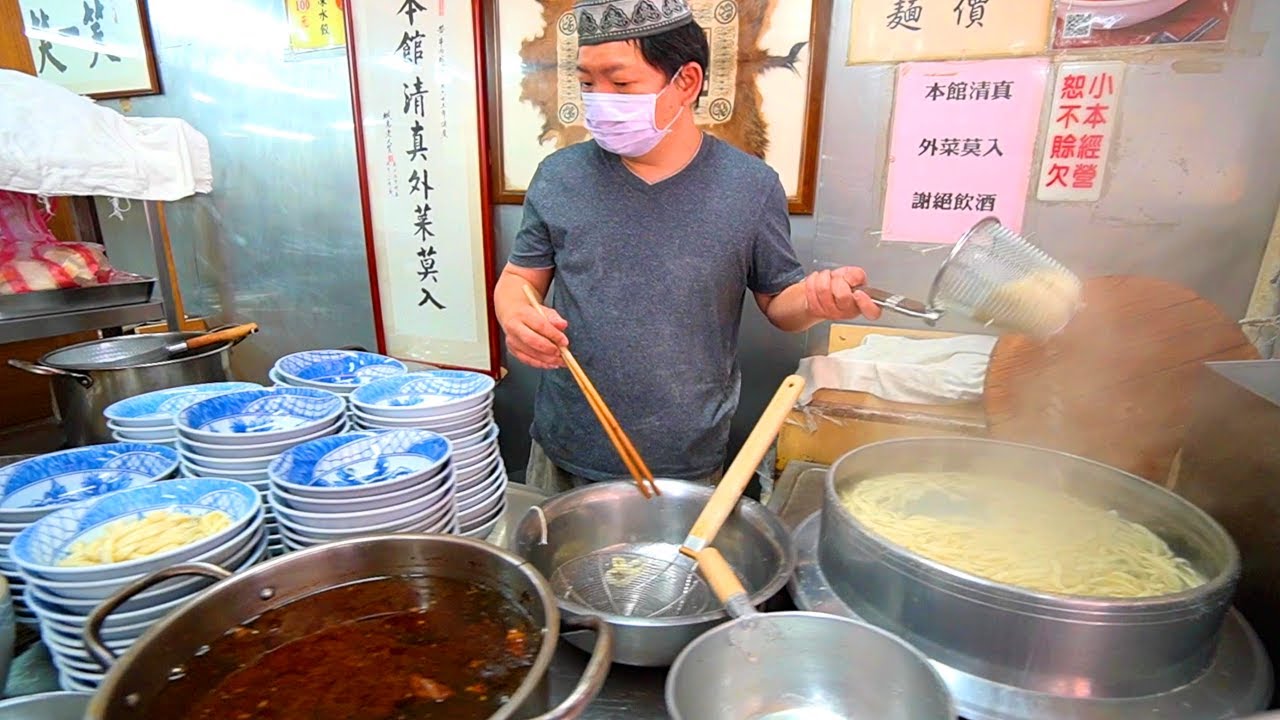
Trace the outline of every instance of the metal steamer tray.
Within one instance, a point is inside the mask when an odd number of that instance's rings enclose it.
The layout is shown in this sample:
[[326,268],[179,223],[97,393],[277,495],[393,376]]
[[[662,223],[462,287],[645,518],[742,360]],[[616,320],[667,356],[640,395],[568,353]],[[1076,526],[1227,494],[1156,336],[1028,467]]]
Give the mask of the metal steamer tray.
[[[950,689],[961,716],[968,720],[1130,720],[1134,718],[1159,718],[1163,720],[1230,720],[1266,709],[1272,694],[1271,665],[1259,640],[1244,618],[1234,609],[1229,612],[1221,634],[1218,650],[1208,670],[1190,683],[1164,693],[1139,697],[1098,699],[1041,693],[993,682],[931,660]],[[788,587],[794,601],[801,609],[862,620],[833,590],[817,560],[821,515],[818,511],[802,522],[792,534],[797,555],[797,567]]]
[[150,300],[156,279],[118,272],[112,282],[99,285],[64,289],[36,291],[9,295],[0,295],[0,321],[12,320],[79,311],[85,311],[145,303]]

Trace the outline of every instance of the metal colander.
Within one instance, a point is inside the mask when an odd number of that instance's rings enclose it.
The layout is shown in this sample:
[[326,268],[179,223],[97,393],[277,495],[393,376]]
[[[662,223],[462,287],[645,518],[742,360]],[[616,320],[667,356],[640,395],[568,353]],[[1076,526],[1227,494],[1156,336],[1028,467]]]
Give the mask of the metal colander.
[[1039,337],[1052,335],[1066,326],[1081,305],[1082,284],[1077,276],[1060,263],[994,218],[987,218],[975,225],[955,246],[938,271],[928,298],[928,306],[939,310],[960,313],[981,322]]
[[948,312],[964,315],[983,323],[1041,338],[1051,336],[1064,328],[1081,306],[1082,283],[1070,270],[994,218],[986,218],[970,229],[956,244],[936,275],[926,303],[876,288],[861,287],[876,304],[886,309],[935,324]]
[[557,596],[609,614],[641,618],[657,618],[696,615],[718,607],[718,602],[697,569],[696,563],[679,552],[680,545],[676,543],[651,542],[617,545],[600,549],[558,565],[550,578],[553,590]]

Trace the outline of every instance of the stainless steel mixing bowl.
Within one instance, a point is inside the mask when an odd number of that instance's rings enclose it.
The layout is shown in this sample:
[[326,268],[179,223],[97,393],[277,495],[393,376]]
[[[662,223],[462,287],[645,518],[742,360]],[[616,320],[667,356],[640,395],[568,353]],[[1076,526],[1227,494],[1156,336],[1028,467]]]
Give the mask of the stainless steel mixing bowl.
[[[543,522],[535,508],[524,515],[514,534],[514,550],[546,577],[555,578],[560,567],[607,549],[622,551],[640,546],[651,552],[665,552],[678,563],[678,549],[714,490],[709,486],[673,480],[657,480],[661,496],[646,500],[631,482],[595,483],[551,498],[540,505],[545,520],[546,544],[542,544]],[[753,604],[759,606],[777,594],[789,579],[795,560],[790,535],[775,514],[753,500],[743,498],[712,543],[742,576]],[[566,620],[589,615],[602,616],[615,632],[615,662],[639,666],[667,667],[690,641],[729,617],[712,596],[707,611],[672,617],[635,617],[605,612],[557,594],[557,602]],[[569,632],[563,638],[578,647],[588,647],[591,637]]]
[[0,718],[7,720],[81,720],[93,694],[78,692],[49,692],[0,701]]
[[[1034,447],[977,439],[914,438],[881,442],[859,448],[840,458],[828,472],[821,522],[819,562],[834,591],[857,615],[909,641],[932,659],[963,672],[1010,686],[1061,696],[1120,698],[1161,693],[1195,680],[1209,666],[1239,578],[1240,562],[1236,547],[1224,529],[1202,511],[1181,498],[1134,475],[1080,457]],[[1039,593],[975,577],[921,557],[868,530],[839,502],[839,495],[865,479],[893,472],[962,471],[1000,476],[1053,488],[1142,524],[1166,541],[1174,552],[1189,561],[1209,582],[1178,594],[1136,599],[1082,598]]]

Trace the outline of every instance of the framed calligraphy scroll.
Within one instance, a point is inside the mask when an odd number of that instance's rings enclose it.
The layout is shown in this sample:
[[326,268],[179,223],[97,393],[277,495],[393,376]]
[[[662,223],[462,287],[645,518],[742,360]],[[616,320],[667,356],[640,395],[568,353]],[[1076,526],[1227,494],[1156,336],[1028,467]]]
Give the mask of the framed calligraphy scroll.
[[493,253],[485,113],[481,3],[462,0],[399,0],[379,3],[344,3],[361,192],[378,342],[381,351],[404,359],[498,374],[499,348],[491,298]]
[[[696,20],[707,34],[712,54],[706,85],[695,113],[701,128],[770,164],[779,174],[793,213],[808,214],[813,212],[832,0],[690,0]],[[576,70],[577,44],[573,0],[504,0],[486,4],[490,87],[495,91],[489,117],[495,198],[500,203],[519,204],[539,163],[554,151],[589,138],[582,119],[581,99]]]
[[106,99],[160,94],[161,88],[156,66],[145,0],[18,0],[38,77],[80,94],[99,99]]

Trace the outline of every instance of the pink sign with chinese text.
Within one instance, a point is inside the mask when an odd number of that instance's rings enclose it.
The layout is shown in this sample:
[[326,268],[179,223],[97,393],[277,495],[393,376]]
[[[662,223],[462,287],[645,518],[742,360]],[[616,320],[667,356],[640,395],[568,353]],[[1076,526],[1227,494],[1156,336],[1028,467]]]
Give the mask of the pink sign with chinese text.
[[961,62],[909,63],[899,66],[887,177],[882,236],[885,241],[952,244],[979,220],[993,215],[1012,230],[1021,231],[1049,65],[1045,58]]

